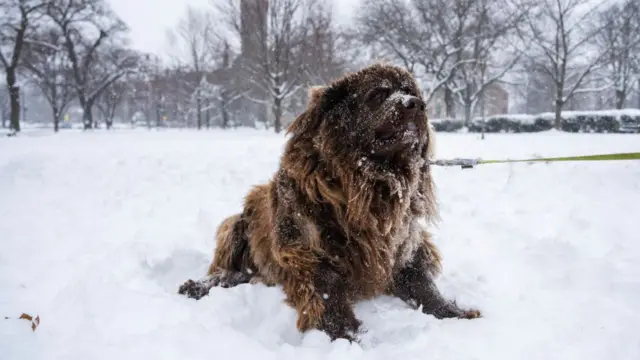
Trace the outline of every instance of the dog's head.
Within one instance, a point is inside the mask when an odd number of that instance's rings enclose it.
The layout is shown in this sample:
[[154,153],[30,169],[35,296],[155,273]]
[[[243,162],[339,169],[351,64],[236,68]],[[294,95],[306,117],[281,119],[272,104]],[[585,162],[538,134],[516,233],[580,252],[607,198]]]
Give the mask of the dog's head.
[[336,80],[329,85],[313,87],[309,91],[309,102],[307,110],[295,120],[287,131],[297,136],[311,138],[321,150],[332,154],[349,152],[360,153],[369,157],[383,159],[400,155],[431,155],[433,144],[433,134],[427,119],[424,100],[413,76],[402,68],[386,64],[375,64]]

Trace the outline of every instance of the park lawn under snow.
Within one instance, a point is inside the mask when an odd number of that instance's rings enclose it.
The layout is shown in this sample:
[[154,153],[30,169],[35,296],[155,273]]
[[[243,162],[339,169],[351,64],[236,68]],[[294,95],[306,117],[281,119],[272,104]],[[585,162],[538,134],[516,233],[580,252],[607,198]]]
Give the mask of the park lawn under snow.
[[[485,316],[477,320],[439,320],[412,310],[398,299],[384,297],[357,304],[356,313],[367,330],[359,345],[340,340],[333,342],[317,330],[301,335],[295,329],[296,313],[284,303],[281,288],[245,284],[232,289],[215,288],[200,302],[177,295],[178,286],[186,279],[203,276],[211,257],[215,227],[222,218],[240,210],[243,196],[251,185],[267,180],[276,168],[283,144],[283,136],[257,131],[190,131],[102,130],[94,132],[27,132],[15,138],[0,139],[0,359],[262,359],[559,359],[640,359],[640,239],[638,235],[640,208],[640,162],[627,162],[485,165],[469,170],[438,168],[434,169],[443,219],[434,233],[444,255],[444,274],[437,282],[445,294],[463,305],[480,308]],[[440,157],[526,157],[640,151],[640,137],[633,135],[566,134],[552,132],[536,134],[490,135],[483,142],[475,134],[437,134]],[[33,332],[28,321],[14,319],[24,312],[41,318],[40,326]]]

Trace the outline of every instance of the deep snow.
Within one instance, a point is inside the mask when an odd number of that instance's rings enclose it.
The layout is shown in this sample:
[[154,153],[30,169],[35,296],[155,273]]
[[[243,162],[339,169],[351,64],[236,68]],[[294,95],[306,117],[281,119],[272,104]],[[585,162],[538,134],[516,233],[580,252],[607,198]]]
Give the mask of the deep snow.
[[[256,131],[99,131],[94,133],[66,132],[55,135],[45,132],[28,132],[16,138],[0,138],[0,316],[0,359],[315,359],[563,359],[640,359],[640,238],[637,233],[640,210],[640,162],[483,165],[474,169],[435,168],[442,219],[434,234],[444,256],[444,274],[437,283],[449,298],[456,298],[461,305],[478,307],[485,317],[477,320],[439,320],[412,310],[399,300],[387,297],[357,304],[356,313],[368,331],[359,345],[340,340],[332,343],[319,331],[300,335],[295,328],[295,311],[284,304],[281,289],[246,284],[232,289],[214,289],[199,302],[177,295],[178,286],[186,279],[202,276],[211,258],[215,226],[224,217],[240,209],[242,198],[251,185],[268,179],[276,167],[283,143],[282,136]],[[640,150],[640,138],[635,135],[569,134],[550,132],[537,134],[489,134],[483,142],[474,134],[437,134],[439,157],[515,157],[571,155]],[[40,327],[33,333],[27,321],[1,318],[18,316],[23,312],[42,317]]]

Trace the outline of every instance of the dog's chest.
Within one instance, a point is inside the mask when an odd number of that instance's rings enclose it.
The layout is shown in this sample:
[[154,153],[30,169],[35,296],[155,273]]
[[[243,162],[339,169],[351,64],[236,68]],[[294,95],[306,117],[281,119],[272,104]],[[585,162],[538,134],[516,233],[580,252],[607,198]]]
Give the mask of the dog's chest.
[[401,268],[407,265],[412,259],[416,250],[419,248],[421,240],[420,233],[420,225],[415,218],[407,216],[402,227],[400,227],[391,239],[390,247],[391,249],[392,263],[394,268]]

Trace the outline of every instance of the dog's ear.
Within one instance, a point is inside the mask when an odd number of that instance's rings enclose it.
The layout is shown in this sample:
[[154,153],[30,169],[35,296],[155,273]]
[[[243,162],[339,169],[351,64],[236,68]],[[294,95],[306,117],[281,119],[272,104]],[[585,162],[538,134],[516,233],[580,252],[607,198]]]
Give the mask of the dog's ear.
[[326,86],[313,86],[309,89],[308,94],[308,104],[309,106],[314,105],[319,103],[321,98],[323,95],[324,91],[326,88]]
[[335,106],[344,100],[348,97],[349,90],[349,83],[346,77],[337,81],[326,87],[323,91],[323,95],[320,99],[319,105],[323,113],[326,113],[333,109]]
[[308,91],[308,100],[307,109],[295,119],[287,129],[287,133],[297,134],[310,133],[314,132],[319,126],[327,113],[348,96],[348,83],[343,79],[326,86],[313,86]]
[[287,129],[287,133],[291,133],[297,135],[309,132],[317,128],[321,120],[320,112],[318,108],[327,86],[313,86],[308,91],[308,102],[307,107],[290,125]]

